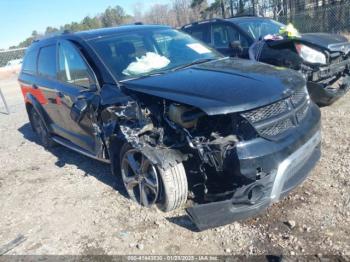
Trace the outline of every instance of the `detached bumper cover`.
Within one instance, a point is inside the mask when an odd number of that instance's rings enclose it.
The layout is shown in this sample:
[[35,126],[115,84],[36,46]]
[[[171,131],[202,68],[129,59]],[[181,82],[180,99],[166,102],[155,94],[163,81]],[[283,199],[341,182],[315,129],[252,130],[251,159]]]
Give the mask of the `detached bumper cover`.
[[326,87],[323,84],[315,82],[308,82],[308,89],[310,96],[314,102],[321,106],[325,106],[333,104],[336,101],[346,94],[350,89],[350,76],[348,76],[343,78],[341,86],[338,89],[334,89]]
[[[186,209],[188,214],[199,230],[204,230],[209,228],[223,225],[258,214],[264,210],[273,203],[277,202],[278,200],[305,180],[308,174],[318,161],[321,155],[320,147],[321,139],[321,134],[318,130],[309,140],[293,153],[280,163],[277,169],[267,176],[253,184],[248,186],[260,187],[262,194],[256,202],[244,203],[237,203],[237,198],[236,194],[232,199],[223,201],[199,205]],[[243,189],[249,191],[252,187]],[[244,192],[239,192],[239,194],[244,194]]]
[[[328,66],[323,66],[319,68],[316,72],[313,72],[309,79],[308,85],[308,89],[311,97],[314,102],[321,106],[325,106],[330,105],[346,94],[350,88],[350,77],[348,74],[350,67],[350,60],[349,58],[340,62],[331,64]],[[324,82],[340,74],[344,75],[337,80],[337,81],[341,82],[338,88],[333,88],[328,86]]]

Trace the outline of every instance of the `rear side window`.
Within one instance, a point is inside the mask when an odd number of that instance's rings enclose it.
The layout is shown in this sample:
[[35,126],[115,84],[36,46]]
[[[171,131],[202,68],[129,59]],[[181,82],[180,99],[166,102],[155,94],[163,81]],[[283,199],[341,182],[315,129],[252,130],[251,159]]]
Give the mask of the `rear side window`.
[[39,75],[50,78],[56,78],[56,45],[51,45],[49,46],[43,47],[40,49],[38,61],[38,71]]
[[230,40],[229,39],[229,28],[227,25],[221,24],[214,24],[212,28],[213,35],[213,39],[214,45],[216,48],[228,48]]
[[210,28],[209,24],[205,24],[201,25],[195,26],[185,31],[188,32],[194,37],[199,40],[204,42],[205,43],[210,44]]
[[24,60],[22,67],[23,72],[32,74],[36,74],[36,69],[37,55],[38,53],[36,49],[32,49],[27,52],[25,57]]
[[228,48],[230,43],[234,41],[238,41],[242,47],[249,47],[249,45],[247,39],[239,32],[232,26],[225,24],[214,24],[212,28],[213,36],[213,43],[215,48]]
[[87,65],[81,55],[77,50],[71,43],[65,41],[60,43],[59,50],[59,64],[58,79],[61,81],[76,85],[82,87],[89,88],[94,81],[93,81],[89,72],[90,72]]

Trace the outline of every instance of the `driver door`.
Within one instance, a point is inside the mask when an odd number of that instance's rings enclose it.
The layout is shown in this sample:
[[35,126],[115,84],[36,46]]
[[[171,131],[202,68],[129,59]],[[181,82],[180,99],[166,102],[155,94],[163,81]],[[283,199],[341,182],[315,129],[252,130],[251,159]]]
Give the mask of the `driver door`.
[[78,48],[71,42],[67,40],[63,40],[58,43],[58,79],[60,82],[60,88],[57,90],[59,99],[59,111],[63,120],[63,126],[59,134],[70,141],[74,144],[94,154],[102,141],[97,137],[95,111],[98,109],[99,97],[97,94],[96,81],[93,73]]

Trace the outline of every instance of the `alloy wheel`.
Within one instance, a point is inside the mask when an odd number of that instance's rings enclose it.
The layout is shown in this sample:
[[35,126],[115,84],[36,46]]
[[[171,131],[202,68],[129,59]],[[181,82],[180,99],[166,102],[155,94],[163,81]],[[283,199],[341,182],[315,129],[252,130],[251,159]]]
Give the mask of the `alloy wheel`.
[[159,188],[159,182],[157,170],[156,166],[143,154],[139,151],[135,149],[129,149],[123,156],[121,163],[121,172],[123,181],[126,189],[131,199],[146,207],[149,207],[156,203],[158,198]]

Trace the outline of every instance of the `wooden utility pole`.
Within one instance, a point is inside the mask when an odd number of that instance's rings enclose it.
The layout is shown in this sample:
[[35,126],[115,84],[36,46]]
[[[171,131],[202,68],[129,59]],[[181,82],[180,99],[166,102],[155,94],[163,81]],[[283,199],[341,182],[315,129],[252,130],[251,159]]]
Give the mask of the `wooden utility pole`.
[[230,9],[231,17],[233,17],[234,16],[233,11],[233,0],[230,0]]
[[220,0],[221,10],[223,19],[224,17],[225,19],[225,11],[224,0]]
[[252,9],[254,17],[256,12],[255,11],[255,0],[252,0]]

